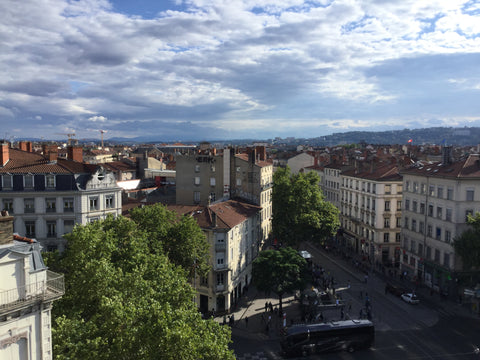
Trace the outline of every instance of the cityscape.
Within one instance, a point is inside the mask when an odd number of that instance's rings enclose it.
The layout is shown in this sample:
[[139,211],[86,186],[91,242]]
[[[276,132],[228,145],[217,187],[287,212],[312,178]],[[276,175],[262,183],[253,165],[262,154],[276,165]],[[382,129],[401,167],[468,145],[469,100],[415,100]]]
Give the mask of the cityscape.
[[[414,339],[420,336],[434,357],[475,358],[476,354],[475,330],[480,296],[477,247],[478,225],[469,222],[479,211],[480,150],[476,144],[469,146],[414,144],[412,140],[401,144],[383,145],[362,143],[324,147],[301,146],[288,139],[218,147],[209,142],[123,145],[111,142],[102,134],[96,143],[79,145],[72,133],[63,141],[4,141],[1,146],[2,256],[1,328],[3,333],[2,358],[20,359],[24,351],[39,359],[82,355],[54,338],[66,331],[55,318],[57,310],[82,305],[81,294],[94,284],[78,283],[91,263],[73,265],[81,252],[89,258],[118,257],[97,251],[98,246],[119,247],[125,220],[148,232],[147,243],[157,242],[168,255],[170,262],[186,270],[184,280],[194,298],[186,299],[199,315],[196,322],[213,322],[228,331],[221,336],[226,340],[211,343],[217,354],[197,353],[200,358],[281,359],[289,354],[283,350],[285,332],[304,324],[326,324],[344,321],[366,321],[375,325],[375,340],[366,351],[351,345],[356,358],[405,358],[422,355]],[[280,272],[283,282],[287,270],[274,270],[276,265],[302,260],[309,276],[298,274],[298,280],[279,291],[270,275]],[[265,255],[295,249],[281,261],[260,266]],[[321,214],[319,226],[303,222],[301,213]],[[318,358],[319,344],[312,347],[291,354]],[[454,244],[472,233],[476,241],[463,250]],[[328,350],[327,358],[343,358],[343,352]],[[73,268],[54,260],[59,256],[71,260]],[[199,229],[183,236],[175,227]],[[430,337],[432,332],[443,338],[442,346]],[[108,228],[115,233],[113,240],[102,235]],[[127,258],[140,256],[130,247]],[[76,336],[96,336],[94,331]],[[296,194],[293,202],[289,190]]]
[[0,5],[0,349],[0,360],[279,360],[286,359],[471,360],[480,358],[480,67],[480,2],[475,0],[424,1],[328,0],[1,0]]

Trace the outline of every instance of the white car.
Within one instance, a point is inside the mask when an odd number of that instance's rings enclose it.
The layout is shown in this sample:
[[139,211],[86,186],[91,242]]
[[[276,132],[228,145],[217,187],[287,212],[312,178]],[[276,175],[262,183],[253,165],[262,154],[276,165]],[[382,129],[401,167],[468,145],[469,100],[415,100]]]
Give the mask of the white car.
[[402,300],[403,300],[408,303],[413,304],[418,304],[419,302],[419,298],[415,295],[417,294],[411,293],[406,293],[401,295]]

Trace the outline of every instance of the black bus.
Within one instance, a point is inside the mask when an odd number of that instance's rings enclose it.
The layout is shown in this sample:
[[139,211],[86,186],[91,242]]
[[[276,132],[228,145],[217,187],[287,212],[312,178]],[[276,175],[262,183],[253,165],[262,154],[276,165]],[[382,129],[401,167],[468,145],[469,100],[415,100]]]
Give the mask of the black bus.
[[372,322],[368,320],[345,320],[341,321],[312,324],[305,324],[293,325],[287,329],[281,343],[283,353],[287,356],[305,356],[309,354],[334,351],[343,350],[352,352],[358,349],[367,348],[371,347],[374,343],[375,333],[374,326]]

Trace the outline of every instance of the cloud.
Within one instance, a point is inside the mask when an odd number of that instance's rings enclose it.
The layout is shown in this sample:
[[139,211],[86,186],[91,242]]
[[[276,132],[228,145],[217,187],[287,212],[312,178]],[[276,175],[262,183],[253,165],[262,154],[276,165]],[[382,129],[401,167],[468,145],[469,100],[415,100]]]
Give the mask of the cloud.
[[[256,134],[260,137],[273,137],[294,132],[296,136],[323,135],[333,131],[353,129],[373,130],[403,124],[411,119],[414,124],[438,124],[437,119],[449,118],[452,123],[464,124],[480,110],[477,104],[480,76],[478,65],[480,44],[479,5],[466,0],[398,1],[372,0],[188,0],[163,3],[157,10],[150,8],[144,19],[139,13],[117,12],[115,3],[104,0],[61,0],[41,2],[6,0],[0,2],[0,41],[2,45],[0,83],[0,123],[5,127],[13,120],[23,122],[32,135],[48,136],[49,126],[76,126],[80,123],[98,124],[119,136],[146,133],[183,139],[183,134],[194,136],[240,136]],[[44,128],[36,127],[41,117]]]

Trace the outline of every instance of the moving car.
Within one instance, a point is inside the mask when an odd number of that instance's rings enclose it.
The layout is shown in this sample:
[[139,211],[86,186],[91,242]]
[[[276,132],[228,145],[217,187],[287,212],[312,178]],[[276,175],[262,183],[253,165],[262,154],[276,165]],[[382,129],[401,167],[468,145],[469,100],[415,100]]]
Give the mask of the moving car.
[[408,303],[413,304],[418,304],[419,302],[419,298],[413,293],[406,293],[401,295],[402,300],[403,300]]
[[399,297],[403,294],[407,292],[406,290],[398,286],[394,285],[390,283],[387,283],[386,286],[385,290],[390,293],[394,295]]

